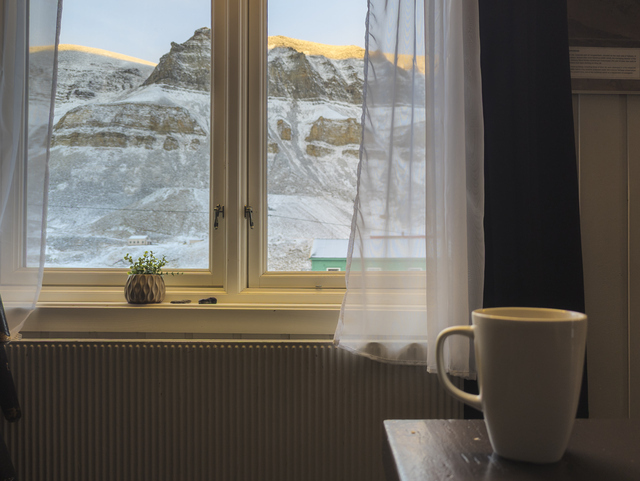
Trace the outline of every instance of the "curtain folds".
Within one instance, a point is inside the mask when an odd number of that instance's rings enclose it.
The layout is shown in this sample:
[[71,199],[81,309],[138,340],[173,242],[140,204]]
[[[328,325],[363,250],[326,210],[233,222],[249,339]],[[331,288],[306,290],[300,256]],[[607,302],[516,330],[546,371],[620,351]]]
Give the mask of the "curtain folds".
[[[435,371],[435,341],[438,333],[450,325],[469,324],[471,310],[482,307],[484,266],[484,198],[483,133],[478,6],[476,1],[454,2],[446,0],[370,0],[367,18],[364,100],[362,121],[363,133],[358,171],[358,187],[349,246],[346,293],[334,341],[341,347],[378,360],[426,365],[429,371]],[[474,367],[468,339],[453,338],[445,355],[449,373],[473,377]]]
[[[485,205],[486,265],[484,307],[510,306],[550,307],[585,312],[578,178],[575,147],[569,57],[566,2],[514,2],[510,0],[483,0],[480,4],[480,20],[485,138]],[[587,373],[586,363],[578,416],[588,418]]]
[[17,334],[35,305],[41,288],[45,251],[49,148],[52,128],[57,66],[57,52],[62,0],[23,0],[15,2],[3,2],[2,20],[0,91],[1,107],[0,118],[0,292],[12,336]]

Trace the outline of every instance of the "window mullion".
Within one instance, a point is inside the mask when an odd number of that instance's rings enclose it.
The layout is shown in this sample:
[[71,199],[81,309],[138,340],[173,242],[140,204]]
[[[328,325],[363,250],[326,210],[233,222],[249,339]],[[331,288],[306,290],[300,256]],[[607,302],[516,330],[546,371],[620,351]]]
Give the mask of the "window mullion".
[[248,71],[248,86],[249,100],[247,113],[248,117],[248,152],[249,168],[247,181],[248,191],[248,201],[254,212],[254,228],[248,230],[248,287],[260,287],[261,276],[265,273],[267,265],[267,182],[266,149],[265,128],[267,119],[267,88],[266,79],[267,57],[267,24],[266,20],[267,4],[266,0],[249,0]]
[[246,16],[248,7],[246,0],[236,2],[214,1],[214,17],[215,23],[213,65],[215,73],[214,130],[216,136],[214,142],[214,160],[225,181],[225,222],[227,244],[223,270],[225,271],[225,289],[230,296],[240,293],[247,285],[247,257],[246,236],[247,229],[244,217],[244,208],[247,203],[247,187],[245,182],[247,169],[246,125],[247,121],[246,109],[247,103],[247,32],[248,24]]

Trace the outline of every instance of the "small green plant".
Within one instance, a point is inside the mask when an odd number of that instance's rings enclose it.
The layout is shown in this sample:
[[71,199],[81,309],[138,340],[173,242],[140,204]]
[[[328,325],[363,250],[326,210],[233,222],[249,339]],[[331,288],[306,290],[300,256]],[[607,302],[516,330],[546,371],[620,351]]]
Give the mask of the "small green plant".
[[135,274],[176,275],[181,273],[173,273],[175,272],[167,273],[162,271],[162,267],[166,266],[166,259],[164,255],[161,259],[157,259],[154,255],[152,251],[145,251],[144,254],[134,261],[133,257],[128,253],[124,256],[124,260],[130,263],[128,274],[132,275]]

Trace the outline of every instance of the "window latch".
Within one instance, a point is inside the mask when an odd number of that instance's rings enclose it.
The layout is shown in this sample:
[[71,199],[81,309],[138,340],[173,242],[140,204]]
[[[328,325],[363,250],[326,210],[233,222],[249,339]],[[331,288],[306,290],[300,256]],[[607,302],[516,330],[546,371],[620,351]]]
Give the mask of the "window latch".
[[249,219],[249,224],[251,229],[255,228],[254,227],[253,217],[253,211],[252,207],[248,206],[244,206],[244,217]]
[[214,219],[214,224],[213,226],[216,231],[219,227],[219,223],[218,218],[220,214],[224,219],[224,207],[219,204],[217,204],[214,209],[215,214]]

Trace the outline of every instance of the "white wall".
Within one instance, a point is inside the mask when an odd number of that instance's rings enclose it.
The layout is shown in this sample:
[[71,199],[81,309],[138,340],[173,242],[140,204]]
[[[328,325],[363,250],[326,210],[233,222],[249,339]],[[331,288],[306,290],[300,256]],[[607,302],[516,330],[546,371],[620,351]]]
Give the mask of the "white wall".
[[586,309],[589,319],[588,356],[590,408],[591,418],[640,417],[640,200],[640,95],[601,95],[581,94],[574,96],[574,116],[580,185],[582,234],[585,281]]

